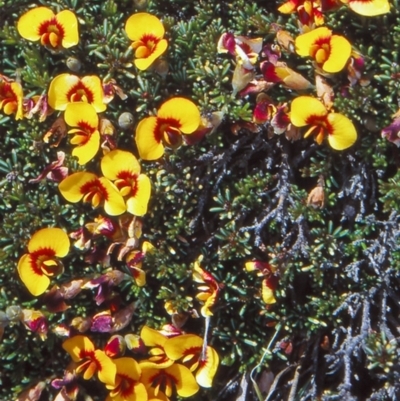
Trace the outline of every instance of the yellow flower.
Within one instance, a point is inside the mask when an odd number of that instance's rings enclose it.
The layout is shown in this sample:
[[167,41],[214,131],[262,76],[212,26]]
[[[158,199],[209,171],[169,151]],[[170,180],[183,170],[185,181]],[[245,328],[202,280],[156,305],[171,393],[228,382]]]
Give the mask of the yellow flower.
[[326,137],[332,149],[339,150],[343,150],[353,145],[357,138],[357,132],[352,122],[344,115],[337,113],[329,113],[325,106],[320,100],[307,96],[301,96],[293,99],[291,106],[290,118],[293,125],[297,127],[311,126],[303,137],[307,137],[312,134],[316,134],[315,140],[319,145]]
[[126,198],[127,210],[130,213],[137,216],[142,216],[146,213],[151,191],[151,186],[150,179],[144,174],[140,174],[140,165],[135,156],[129,152],[116,149],[106,154],[101,161],[101,169],[105,177],[114,182],[121,195]]
[[115,384],[111,385],[106,383],[107,390],[111,390],[105,401],[148,401],[148,396],[147,391],[143,383],[140,383],[141,369],[138,363],[133,358],[123,357],[114,360],[117,370]]
[[155,60],[165,52],[168,46],[167,40],[163,39],[165,31],[162,22],[156,17],[147,13],[136,13],[127,20],[125,27],[126,34],[133,42],[131,46],[135,51],[135,58],[134,63],[139,70],[145,70],[151,66]]
[[62,345],[63,349],[68,352],[74,362],[78,364],[75,369],[77,373],[82,373],[84,380],[90,380],[97,371],[99,380],[107,385],[114,386],[116,381],[116,376],[117,368],[114,362],[106,355],[104,351],[96,349],[93,343],[88,337],[81,335],[77,335],[66,340]]
[[15,113],[15,119],[19,120],[23,118],[23,95],[22,86],[18,83],[11,80],[1,75],[0,76],[0,111],[2,108],[6,115],[10,115]]
[[196,105],[191,101],[185,98],[177,97],[169,100],[162,104],[157,113],[157,116],[148,117],[140,121],[136,130],[136,136],[135,138],[140,157],[145,160],[155,160],[161,157],[164,153],[164,145],[174,148],[181,145],[181,134],[190,134],[196,131],[200,124],[200,113]]
[[326,72],[333,73],[341,71],[345,66],[351,55],[351,45],[345,37],[337,35],[333,35],[331,30],[325,27],[321,27],[298,36],[295,40],[296,51],[299,55],[304,57],[309,56],[313,58],[319,67]]
[[122,214],[126,211],[126,206],[124,201],[117,188],[107,178],[103,177],[98,178],[95,174],[87,172],[77,172],[64,179],[59,185],[59,189],[64,198],[68,201],[73,203],[77,203],[83,198],[84,203],[85,202],[91,203],[94,208],[97,208],[100,204],[104,203],[104,208],[107,214],[114,216]]
[[95,110],[90,104],[83,102],[78,102],[74,103],[68,103],[64,116],[66,123],[74,128],[68,131],[69,134],[74,134],[74,136],[71,140],[71,144],[78,145],[72,150],[72,155],[77,157],[79,165],[84,165],[93,159],[97,152],[100,146],[100,134],[98,130],[99,119]]
[[69,252],[70,242],[67,234],[62,230],[58,228],[46,228],[38,231],[33,235],[28,244],[28,253],[23,255],[20,259],[17,267],[20,278],[32,295],[37,296],[45,292],[50,284],[50,277],[62,273],[63,267],[58,258],[66,256]]
[[359,14],[365,16],[375,16],[385,14],[390,12],[390,5],[388,0],[340,0],[342,3],[347,4],[350,9]]
[[175,361],[181,359],[183,364],[189,368],[191,372],[196,371],[195,376],[197,383],[201,386],[207,388],[212,387],[212,382],[218,367],[219,361],[219,357],[216,351],[210,346],[205,347],[205,354],[203,357],[203,345],[204,341],[201,337],[191,334],[182,334],[168,339],[165,344],[165,352],[169,358]]
[[21,16],[17,25],[17,29],[21,36],[26,39],[32,41],[38,41],[40,38],[41,44],[53,49],[69,48],[78,44],[79,40],[78,29],[78,22],[74,13],[68,10],[62,11],[56,15],[48,7],[37,7],[30,10]]
[[91,104],[98,113],[105,111],[107,106],[103,100],[104,95],[101,81],[99,77],[93,75],[81,78],[71,74],[65,73],[59,75],[53,79],[50,85],[48,93],[48,102],[51,107],[56,110],[64,111],[69,103],[78,102],[85,102]]

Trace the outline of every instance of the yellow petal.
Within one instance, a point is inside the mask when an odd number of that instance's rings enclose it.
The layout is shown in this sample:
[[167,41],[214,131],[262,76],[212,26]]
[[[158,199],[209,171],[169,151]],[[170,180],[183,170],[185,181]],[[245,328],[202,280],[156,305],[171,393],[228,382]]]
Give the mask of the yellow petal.
[[93,98],[93,100],[89,102],[95,109],[98,114],[106,110],[107,106],[104,102],[104,93],[101,80],[98,76],[92,75],[90,76],[86,76],[81,79],[83,84],[90,92]]
[[143,71],[150,67],[156,59],[160,57],[166,50],[168,46],[168,42],[164,39],[161,39],[156,45],[152,51],[147,57],[143,58],[136,58],[134,61],[135,65],[138,69]]
[[295,0],[290,0],[286,2],[279,7],[278,6],[278,11],[285,14],[289,14],[295,12],[298,4]]
[[80,80],[77,76],[65,73],[57,76],[51,81],[48,93],[48,102],[51,107],[56,110],[64,111],[70,102],[70,101],[67,95],[69,91],[79,84]]
[[125,28],[127,35],[132,41],[136,41],[141,40],[142,37],[146,35],[153,35],[155,38],[162,39],[164,35],[165,31],[163,25],[159,19],[153,15],[146,13],[136,13],[129,17],[126,23]]
[[70,245],[70,241],[68,236],[62,229],[58,228],[45,228],[36,232],[31,238],[28,244],[28,251],[31,253],[44,248],[50,249],[54,251],[57,257],[63,257],[67,255],[69,251]]
[[141,373],[141,369],[139,365],[133,358],[127,357],[123,357],[114,360],[115,364],[117,368],[117,374],[120,375],[127,377],[135,381],[138,381],[140,377]]
[[182,335],[170,338],[167,340],[164,346],[165,352],[169,358],[176,361],[184,356],[188,353],[193,353],[198,351],[202,349],[203,343],[203,339],[197,335],[189,334]]
[[351,55],[351,45],[346,38],[336,35],[332,35],[330,42],[330,53],[328,58],[322,66],[323,70],[329,73],[333,73],[341,71],[345,66]]
[[316,42],[325,39],[329,39],[332,35],[332,31],[325,27],[321,27],[300,35],[295,39],[295,45],[297,54],[301,56],[310,56],[311,45],[312,47]]
[[200,112],[197,106],[191,101],[185,98],[177,97],[169,100],[162,104],[162,105],[158,111],[157,117],[163,119],[169,119],[176,120],[180,124],[175,128],[179,128],[180,131],[185,134],[190,134],[194,132],[198,127],[200,123],[201,119]]
[[72,127],[83,127],[87,124],[93,130],[98,128],[99,120],[98,116],[95,109],[92,105],[85,102],[74,102],[67,105],[64,115],[64,119],[67,124]]
[[127,211],[132,214],[136,216],[142,216],[146,214],[151,192],[151,186],[150,179],[146,175],[142,174],[137,177],[136,185],[136,192],[134,196],[130,197],[127,201]]
[[100,177],[99,180],[102,185],[105,189],[107,193],[107,197],[104,203],[104,209],[107,214],[111,216],[115,216],[120,215],[126,211],[126,206],[125,202],[123,198],[120,194],[116,186],[112,183],[105,177]]
[[357,133],[352,121],[345,116],[341,114],[337,113],[332,113],[327,116],[328,121],[331,125],[332,129],[328,136],[328,141],[331,147],[336,150],[343,150],[348,148],[354,144],[357,138]]
[[262,285],[262,296],[263,300],[267,305],[276,303],[276,299],[275,299],[273,290],[267,286],[266,281],[267,280],[263,280]]
[[136,143],[139,153],[140,157],[145,160],[155,160],[163,156],[164,152],[164,147],[156,129],[157,127],[157,117],[148,117],[142,120],[141,120],[137,127],[135,139]]
[[98,368],[98,377],[100,381],[104,383],[112,386],[115,382],[117,369],[115,364],[113,360],[106,355],[104,351],[100,350],[95,350],[94,357],[97,363],[96,364]]
[[182,397],[189,397],[193,395],[199,391],[199,387],[193,375],[188,368],[179,364],[175,364],[165,369],[169,375],[173,376],[175,380],[176,389],[178,394]]
[[80,165],[84,165],[93,159],[97,153],[99,149],[100,145],[100,134],[97,130],[90,135],[88,141],[83,144],[76,147],[72,150],[72,155],[78,158],[78,162]]
[[138,161],[135,156],[131,153],[123,150],[115,149],[104,156],[101,161],[101,170],[104,176],[109,179],[113,181],[119,178],[119,174],[123,171],[135,175],[140,173],[140,165]]
[[68,201],[74,203],[79,202],[85,194],[81,189],[85,184],[92,182],[96,182],[98,179],[96,175],[92,173],[86,172],[79,172],[72,174],[64,179],[59,185],[59,189],[64,198]]
[[165,343],[167,340],[167,338],[157,331],[147,326],[143,326],[140,336],[146,346],[152,347],[156,346],[163,347]]
[[312,117],[323,117],[327,115],[327,111],[325,107],[322,102],[315,98],[307,96],[299,96],[292,101],[291,106],[290,119],[292,124],[297,127],[302,127],[309,124],[308,120]]
[[198,370],[195,375],[197,383],[201,386],[205,388],[212,388],[212,382],[218,368],[219,362],[219,357],[217,352],[211,347],[207,345],[206,352],[206,356],[205,361],[202,361]]
[[375,16],[384,14],[390,12],[390,5],[388,0],[371,0],[367,1],[363,0],[358,1],[356,0],[350,0],[348,4],[349,8],[355,12],[361,15],[366,16]]
[[51,20],[55,16],[52,10],[46,7],[37,7],[30,10],[21,16],[19,20],[18,19],[17,29],[20,35],[24,38],[31,41],[36,41],[40,39],[39,28],[43,22]]
[[18,263],[17,269],[20,277],[22,281],[33,296],[38,296],[44,293],[50,284],[50,280],[49,277],[41,272],[37,272],[33,267],[35,263],[32,259],[31,255],[25,253],[20,259]]
[[82,335],[76,335],[64,341],[62,345],[63,349],[69,354],[74,362],[78,362],[87,356],[84,354],[89,354],[95,351],[94,345],[91,340],[87,337]]
[[64,10],[56,15],[56,20],[61,24],[64,29],[64,35],[62,38],[62,47],[67,48],[77,45],[79,42],[78,26],[78,22],[76,17],[74,13],[68,10]]

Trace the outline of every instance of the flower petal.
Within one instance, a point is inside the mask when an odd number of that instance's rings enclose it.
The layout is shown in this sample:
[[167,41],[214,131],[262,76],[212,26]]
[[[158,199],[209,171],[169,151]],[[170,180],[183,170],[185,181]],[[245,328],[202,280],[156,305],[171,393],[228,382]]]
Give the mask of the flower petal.
[[179,364],[175,364],[165,369],[169,375],[174,376],[177,393],[182,397],[189,397],[193,395],[199,391],[199,387],[193,375],[188,368],[183,365]]
[[24,254],[20,259],[18,263],[17,269],[20,277],[22,281],[33,296],[38,296],[44,293],[50,284],[50,280],[48,276],[42,273],[40,274],[33,269],[32,267],[35,262],[32,260],[32,256],[29,254]]
[[87,172],[79,172],[72,174],[63,180],[59,185],[59,189],[64,198],[69,202],[76,203],[80,201],[84,195],[84,193],[80,191],[82,187],[89,182],[97,180],[97,176],[95,174]]
[[293,100],[291,104],[291,108],[290,117],[291,123],[297,127],[302,127],[309,124],[308,120],[311,117],[323,117],[327,115],[327,111],[325,107],[321,101],[315,98],[308,96],[299,96]]
[[146,13],[136,13],[129,17],[126,23],[125,28],[127,35],[132,41],[136,41],[141,40],[143,36],[147,35],[151,35],[159,39],[163,38],[165,31],[164,27],[160,20],[156,16]]
[[92,105],[85,102],[75,102],[67,104],[64,116],[65,122],[72,127],[82,127],[82,125],[88,126],[93,129],[98,129],[99,119],[95,109]]
[[99,149],[100,145],[100,134],[97,130],[91,134],[90,134],[89,138],[87,142],[74,148],[72,152],[72,155],[78,158],[78,162],[80,165],[84,165],[93,159],[97,153]]
[[178,127],[181,132],[185,134],[190,134],[194,132],[198,127],[200,123],[201,119],[200,113],[198,107],[191,101],[185,98],[180,97],[176,97],[169,100],[162,104],[159,110],[158,109],[157,117],[163,119],[171,119],[179,121],[180,126]]
[[81,79],[84,86],[90,91],[92,96],[93,96],[93,100],[90,102],[95,109],[98,114],[106,110],[107,106],[104,102],[104,92],[102,87],[102,83],[99,77],[95,75],[86,76]]
[[330,53],[327,60],[325,62],[322,67],[324,71],[331,73],[339,72],[344,68],[351,55],[351,45],[346,38],[338,35],[332,35],[330,42]]
[[157,58],[158,58],[165,52],[168,47],[168,43],[166,39],[161,39],[155,46],[151,53],[148,57],[140,58],[136,58],[134,61],[135,65],[138,69],[143,71],[149,68]]
[[390,12],[390,5],[388,0],[371,0],[367,1],[363,0],[350,0],[348,3],[349,8],[355,12],[361,15],[366,16],[375,16],[384,14]]
[[176,361],[184,356],[189,353],[193,353],[194,350],[201,350],[203,343],[203,339],[197,335],[189,334],[185,334],[170,338],[166,342],[164,348],[166,353],[169,358]]
[[357,138],[357,132],[351,120],[345,116],[341,114],[337,113],[330,113],[327,118],[332,127],[332,131],[328,134],[328,141],[331,147],[336,150],[342,150],[346,149],[354,144]]
[[30,10],[21,16],[18,21],[17,28],[20,35],[24,38],[31,41],[38,41],[41,37],[39,30],[40,25],[44,22],[50,20],[55,16],[52,10],[46,7],[37,7]]
[[65,49],[76,45],[79,43],[78,22],[76,17],[74,13],[68,10],[64,10],[59,13],[56,16],[57,21],[63,26],[64,30],[64,35],[62,38],[62,45]]
[[94,352],[95,348],[91,340],[87,337],[83,335],[76,335],[64,341],[62,345],[63,349],[69,354],[74,362],[78,362],[85,358],[87,354]]
[[137,177],[136,184],[137,185],[136,190],[136,194],[128,199],[126,203],[127,205],[127,211],[132,214],[136,216],[142,216],[146,214],[151,192],[151,183],[149,178],[146,175],[142,174]]
[[105,200],[104,204],[104,208],[105,212],[111,216],[116,216],[121,214],[126,211],[126,206],[125,202],[123,198],[120,194],[116,186],[112,183],[105,177],[100,177],[99,180],[100,182],[106,190],[107,194],[107,198]]
[[212,382],[218,368],[219,362],[219,357],[217,352],[211,347],[207,345],[206,351],[205,360],[200,362],[200,366],[198,370],[195,375],[197,383],[201,386],[205,388],[212,388]]
[[133,175],[140,174],[140,165],[137,159],[132,153],[118,149],[114,149],[116,150],[111,151],[104,156],[101,161],[101,170],[104,176],[110,180],[113,181],[119,178],[118,174],[122,171],[131,173]]
[[94,357],[96,361],[96,364],[98,368],[98,377],[100,381],[106,384],[110,385],[114,385],[116,377],[117,368],[113,360],[106,355],[104,351],[100,350],[94,350]]
[[70,102],[70,101],[67,95],[69,91],[79,84],[80,80],[77,76],[71,74],[65,73],[57,76],[51,81],[50,86],[48,92],[48,102],[51,107],[56,110],[64,111]]
[[301,56],[310,56],[311,46],[318,41],[327,40],[332,36],[332,31],[325,27],[321,27],[300,35],[295,39],[295,45],[297,54]]
[[158,159],[163,156],[164,152],[164,147],[157,133],[157,117],[147,117],[139,122],[136,131],[135,141],[139,152],[140,157],[145,160],[154,160]]
[[28,244],[28,251],[31,253],[44,248],[49,248],[54,251],[56,256],[63,257],[67,255],[69,251],[70,245],[70,241],[68,236],[62,229],[58,228],[45,228],[36,232],[31,238]]

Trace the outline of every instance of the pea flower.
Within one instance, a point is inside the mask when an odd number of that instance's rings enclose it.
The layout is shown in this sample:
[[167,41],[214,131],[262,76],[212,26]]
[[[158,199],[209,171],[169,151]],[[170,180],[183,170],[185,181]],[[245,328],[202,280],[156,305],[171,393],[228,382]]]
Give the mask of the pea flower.
[[210,309],[215,303],[221,286],[220,285],[211,274],[201,268],[197,260],[194,265],[193,274],[193,280],[201,285],[197,288],[201,292],[195,297],[205,303],[201,309],[201,313],[204,317],[208,317],[213,315]]
[[274,290],[276,289],[279,279],[277,275],[275,275],[276,269],[267,262],[255,261],[249,261],[251,262],[246,262],[245,267],[246,271],[256,271],[258,276],[263,277],[262,286],[262,298],[264,302],[268,305],[276,303],[276,299],[274,295]]
[[48,93],[48,102],[51,107],[56,110],[62,111],[66,110],[68,104],[75,102],[85,102],[91,104],[98,113],[105,111],[107,106],[104,102],[104,96],[102,83],[99,77],[94,75],[88,76],[81,78],[71,74],[65,73],[57,76],[51,81]]
[[199,387],[193,375],[186,366],[179,364],[174,364],[166,368],[162,368],[143,366],[143,362],[138,363],[142,370],[141,382],[144,384],[148,392],[154,394],[154,399],[156,400],[160,399],[164,400],[165,396],[170,397],[173,393],[173,389],[175,389],[180,397],[190,397],[198,392]]
[[130,272],[135,280],[136,284],[140,287],[144,286],[146,283],[146,272],[142,269],[143,261],[145,258],[147,252],[151,253],[155,247],[149,242],[145,240],[142,245],[142,250],[134,250],[128,253],[125,260],[128,268]]
[[148,401],[148,396],[147,391],[143,383],[140,383],[141,369],[138,363],[133,358],[123,357],[114,360],[117,369],[115,383],[112,385],[106,383],[106,388],[111,391],[105,401]]
[[357,132],[352,122],[345,116],[339,113],[329,112],[320,100],[307,96],[302,96],[295,98],[292,102],[290,115],[291,123],[297,127],[311,126],[305,134],[305,138],[312,134],[316,134],[315,140],[319,145],[326,137],[331,147],[336,150],[343,150],[348,148],[353,145],[357,138]]
[[363,1],[357,0],[339,0],[345,4],[353,11],[361,15],[366,16],[376,16],[384,14],[390,12],[390,5],[388,0],[361,0]]
[[219,364],[219,357],[216,351],[211,347],[207,345],[203,358],[203,345],[204,341],[201,337],[191,334],[185,334],[170,338],[165,342],[165,352],[169,358],[176,361],[177,360],[182,359],[182,363],[189,368],[191,372],[196,371],[195,376],[197,383],[201,386],[207,388],[212,387],[212,382]]
[[2,109],[6,115],[10,115],[15,113],[15,119],[19,120],[23,118],[23,93],[22,86],[17,82],[11,80],[0,74],[0,110]]
[[64,179],[59,185],[59,189],[64,198],[71,203],[78,203],[82,198],[84,202],[91,203],[94,208],[97,208],[100,204],[104,204],[104,208],[107,214],[113,216],[119,215],[125,212],[126,208],[125,203],[116,186],[104,177],[98,178],[95,174],[87,172],[77,172]]
[[77,364],[75,370],[76,373],[82,373],[85,380],[91,379],[96,372],[100,381],[111,386],[115,385],[117,368],[114,362],[106,355],[104,351],[95,348],[94,344],[92,342],[87,336],[81,335],[76,335],[66,340],[62,345],[63,349],[70,355],[74,363]]
[[142,216],[146,213],[151,191],[151,186],[150,179],[144,174],[140,174],[140,165],[136,158],[132,153],[117,149],[106,154],[101,161],[101,168],[103,175],[114,183],[123,197],[127,198],[126,203],[128,212],[136,216]]
[[72,155],[77,157],[79,165],[84,165],[93,159],[97,152],[100,146],[100,134],[98,129],[99,119],[95,110],[92,105],[84,102],[68,103],[64,114],[64,118],[67,124],[74,128],[67,132],[74,135],[70,143],[77,146],[72,150]]
[[201,118],[200,113],[197,107],[192,101],[181,97],[177,97],[164,102],[159,109],[156,116],[150,116],[140,121],[137,127],[135,140],[137,145],[140,157],[145,160],[155,160],[163,156],[164,152],[164,145],[174,148],[180,146],[181,142],[181,134],[191,134],[195,132],[200,124]]
[[70,242],[67,234],[61,228],[45,228],[36,232],[31,238],[28,244],[28,253],[23,255],[20,259],[17,267],[20,278],[33,296],[38,296],[44,293],[50,284],[50,277],[63,273],[63,264],[57,259],[67,255],[70,247]]
[[79,40],[78,27],[78,22],[74,13],[68,10],[64,10],[56,15],[48,7],[37,7],[30,10],[21,16],[17,25],[17,29],[20,35],[24,38],[31,41],[36,41],[40,40],[42,45],[54,50],[58,50],[64,48],[69,48],[78,44]]
[[134,42],[130,45],[135,51],[135,58],[134,62],[136,67],[140,70],[145,70],[149,68],[157,58],[159,58],[166,50],[168,46],[167,40],[163,38],[165,31],[164,26],[158,18],[148,13],[136,13],[128,18],[125,27],[126,35]]
[[[319,26],[324,24],[324,18],[321,7],[321,0],[288,0],[278,8],[278,11],[284,14],[291,14],[296,12],[299,19],[301,25],[310,27],[311,28],[315,25]],[[337,6],[336,1],[334,0],[324,0],[324,10],[326,10]]]
[[338,35],[333,35],[331,30],[325,27],[321,27],[298,36],[295,40],[296,51],[299,55],[304,57],[309,56],[314,59],[318,67],[322,68],[322,70],[328,73],[335,73],[341,71],[345,66],[351,55],[351,45],[345,37]]

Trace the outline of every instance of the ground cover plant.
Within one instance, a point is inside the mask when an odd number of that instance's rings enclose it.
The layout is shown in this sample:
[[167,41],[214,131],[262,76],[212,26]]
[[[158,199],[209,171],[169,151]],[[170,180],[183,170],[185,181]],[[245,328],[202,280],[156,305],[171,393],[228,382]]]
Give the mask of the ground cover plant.
[[181,1],[137,0],[105,1],[65,0],[36,2],[0,0],[1,50],[0,73],[0,206],[2,222],[0,229],[0,399],[5,401],[134,400],[392,400],[400,399],[399,338],[399,148],[400,142],[399,79],[400,14],[397,0]]

